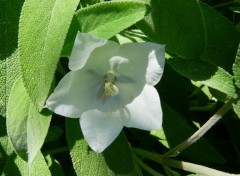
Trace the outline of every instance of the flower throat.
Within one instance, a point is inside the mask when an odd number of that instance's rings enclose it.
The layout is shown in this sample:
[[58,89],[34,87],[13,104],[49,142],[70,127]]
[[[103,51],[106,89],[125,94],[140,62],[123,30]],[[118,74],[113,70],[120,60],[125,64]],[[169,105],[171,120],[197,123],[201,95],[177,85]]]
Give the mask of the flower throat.
[[115,85],[117,80],[117,78],[115,74],[111,72],[110,72],[105,75],[104,80],[103,86],[100,91],[100,97],[105,101],[107,97],[111,96],[115,96],[119,94],[119,90],[117,86]]

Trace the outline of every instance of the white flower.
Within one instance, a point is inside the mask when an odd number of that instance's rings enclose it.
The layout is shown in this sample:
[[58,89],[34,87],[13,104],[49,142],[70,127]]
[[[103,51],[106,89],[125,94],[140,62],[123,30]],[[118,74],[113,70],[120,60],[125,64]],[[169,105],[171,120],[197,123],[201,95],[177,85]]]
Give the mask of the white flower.
[[113,142],[124,126],[137,128],[145,130],[161,129],[162,121],[162,111],[159,96],[156,90],[153,86],[158,83],[162,75],[165,61],[164,56],[164,46],[157,44],[148,42],[144,43],[131,43],[120,45],[118,43],[82,33],[78,33],[74,44],[72,53],[69,60],[69,67],[71,71],[63,77],[54,91],[47,100],[46,107],[54,112],[63,116],[74,118],[80,118],[80,124],[84,137],[92,149],[97,152],[101,152]]

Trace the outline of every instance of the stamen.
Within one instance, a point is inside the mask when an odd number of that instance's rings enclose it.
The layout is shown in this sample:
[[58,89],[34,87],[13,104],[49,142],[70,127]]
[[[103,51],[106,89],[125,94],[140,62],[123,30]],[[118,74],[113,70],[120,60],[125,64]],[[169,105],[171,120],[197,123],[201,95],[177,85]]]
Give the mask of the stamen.
[[105,102],[106,98],[110,96],[115,96],[119,94],[119,90],[117,86],[115,85],[117,80],[117,78],[115,74],[111,72],[107,73],[105,77],[103,86],[100,91],[99,94],[100,94],[100,98]]

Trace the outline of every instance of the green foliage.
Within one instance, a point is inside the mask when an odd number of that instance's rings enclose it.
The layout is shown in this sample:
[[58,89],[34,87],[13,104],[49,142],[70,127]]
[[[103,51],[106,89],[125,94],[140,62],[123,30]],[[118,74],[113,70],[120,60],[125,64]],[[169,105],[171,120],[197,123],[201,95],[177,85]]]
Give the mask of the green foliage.
[[149,3],[153,10],[145,19],[138,24],[138,27],[151,39],[155,42],[166,44],[166,48],[168,52],[177,55],[178,57],[196,59],[201,59],[221,67],[231,73],[232,63],[234,59],[239,40],[239,35],[233,25],[216,11],[202,3],[194,0],[186,0],[186,2],[181,0],[172,1],[162,0],[150,0]]
[[190,79],[198,82],[218,90],[226,94],[231,97],[236,98],[235,87],[234,88],[233,78],[230,74],[220,67],[218,67],[205,61],[197,60],[186,60],[179,58],[170,58],[169,60],[168,58],[168,63],[178,72],[182,75]]
[[[163,129],[159,130],[155,130],[151,132],[152,135],[158,137],[160,142],[164,144],[165,146],[169,148],[173,148],[174,147],[185,139],[189,136],[194,133],[194,131],[192,127],[188,125],[183,116],[182,116],[177,112],[172,109],[164,103],[162,103],[162,108],[165,113],[163,125]],[[208,143],[206,139],[203,138],[200,140],[195,144],[188,148],[188,150],[184,151],[179,155],[181,155],[190,159],[196,162],[221,163],[225,163],[225,160],[218,151],[214,149],[212,145]],[[181,133],[183,135],[177,135]]]
[[147,0],[149,3],[152,9],[151,13],[142,21],[137,25],[149,38],[155,42],[159,43],[166,44],[166,49],[170,52],[178,55],[185,58],[195,58],[200,55],[203,51],[205,47],[205,37],[204,22],[202,18],[202,13],[198,2],[194,0],[177,0],[173,1],[163,0]]
[[235,56],[239,41],[239,34],[237,30],[235,28],[230,21],[229,21],[218,12],[217,11],[202,3],[200,3],[200,6],[203,14],[204,24],[206,32],[206,47],[204,53],[200,57],[204,60],[214,64],[220,67],[221,67],[230,73],[232,73],[232,64],[234,61]]
[[7,109],[7,127],[8,135],[15,151],[17,154],[30,163],[32,162],[42,146],[48,130],[50,123],[50,116],[49,112],[44,112],[43,111],[41,115],[35,108],[31,102],[24,87],[21,79],[17,79],[13,87],[10,95],[9,102]]
[[120,32],[124,29],[130,26],[140,20],[148,13],[149,7],[147,4],[140,1],[117,1],[115,2],[109,2],[97,4],[84,9],[80,10],[76,13],[80,26],[80,31],[85,32],[104,38],[108,39],[112,37],[116,34]]
[[233,69],[235,84],[239,89],[240,87],[240,45],[239,45],[235,59],[235,61],[233,65]]
[[40,112],[49,93],[57,65],[61,52],[68,29],[76,8],[80,0],[65,1],[57,0],[26,0],[23,8],[20,21],[19,34],[19,51],[21,67],[21,71],[23,79],[24,85],[26,89],[31,100]]
[[10,0],[8,1],[0,1],[0,12],[1,10],[0,17],[0,115],[4,116],[6,115],[6,111],[7,101],[11,87],[17,75],[19,74],[18,63],[17,49],[18,31],[20,11],[23,3],[23,0]]
[[111,176],[115,175],[120,176],[130,176],[135,175],[134,172],[133,160],[131,154],[130,148],[125,137],[123,133],[119,135],[119,136],[102,154],[98,154],[90,149],[88,145],[84,139],[79,127],[78,119],[67,119],[66,124],[67,138],[71,156],[75,170],[76,174],[80,176],[90,175],[99,176]]
[[130,0],[132,1],[123,1],[109,2],[101,3],[84,8],[77,11],[74,19],[73,20],[64,47],[63,56],[69,56],[74,42],[77,31],[89,33],[103,38],[108,39],[112,37],[118,33],[142,19],[149,11],[149,7],[147,4],[140,1],[136,1]]
[[64,176],[64,173],[60,164],[53,158],[49,155],[45,157],[47,164],[51,173],[51,175],[62,176]]
[[[61,175],[122,176],[181,175],[201,175],[201,171],[211,168],[224,171],[223,176],[232,173],[239,174],[240,162],[240,144],[239,139],[240,127],[240,56],[239,33],[240,19],[239,4],[229,0],[216,1],[208,0],[114,0],[110,1],[104,0],[0,0],[0,149],[0,175],[5,176],[17,175],[22,176]],[[91,150],[84,138],[79,125],[79,119],[68,119],[55,114],[51,116],[50,112],[43,108],[47,98],[61,78],[69,71],[67,60],[71,53],[76,34],[79,31],[121,43],[136,42],[153,42],[166,45],[166,62],[162,78],[156,88],[160,95],[163,114],[163,128],[149,132],[135,129],[124,128],[116,140],[102,153],[98,154]],[[234,100],[228,111],[216,126],[206,133],[204,137],[180,153],[176,156],[170,156],[172,160],[184,161],[195,163],[196,168],[187,168],[184,164],[176,169],[164,162],[163,155],[189,137],[205,123],[227,100]],[[146,155],[142,155],[136,151],[141,151]]]
[[15,155],[11,155],[11,156],[8,160],[3,172],[2,176],[8,176],[12,175],[19,176],[28,176],[51,175],[50,171],[46,163],[42,154],[40,153],[39,152],[36,156],[35,160],[31,163],[28,163],[21,159],[19,156]]
[[238,117],[240,117],[240,100],[238,100],[234,105],[233,103],[233,108]]

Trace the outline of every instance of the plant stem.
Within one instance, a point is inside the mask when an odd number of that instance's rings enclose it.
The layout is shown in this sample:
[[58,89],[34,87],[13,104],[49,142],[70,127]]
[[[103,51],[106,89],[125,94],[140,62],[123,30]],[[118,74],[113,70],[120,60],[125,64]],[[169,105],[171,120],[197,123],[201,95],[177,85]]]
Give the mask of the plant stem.
[[204,166],[191,163],[182,161],[179,161],[171,159],[164,159],[163,162],[163,164],[176,168],[187,171],[194,173],[201,174],[208,176],[239,176],[239,174],[233,174],[227,173],[220,171]]
[[171,159],[165,158],[166,159],[162,159],[162,155],[161,155],[151,152],[136,148],[134,148],[134,150],[136,153],[136,154],[148,159],[156,162],[157,163],[162,164],[164,168],[164,165],[176,168],[194,173],[202,174],[212,176],[214,175],[219,176],[240,176],[239,174],[233,174],[227,173],[220,171],[204,166],[187,162],[183,161],[179,161]]
[[238,0],[233,0],[233,1],[222,3],[217,5],[211,6],[214,8],[218,8],[230,5],[235,3],[239,3],[240,1]]
[[164,176],[153,169],[151,168],[146,164],[139,159],[137,155],[136,157],[136,155],[133,151],[133,156],[135,161],[145,170],[154,176]]
[[201,85],[187,98],[190,99],[192,98],[200,92],[204,86],[205,85]]
[[197,130],[194,134],[184,141],[172,149],[168,152],[163,155],[164,157],[165,158],[178,155],[179,153],[197,141],[214,125],[217,123],[228,110],[231,109],[233,100],[231,99],[218,110],[203,126]]
[[146,158],[159,163],[162,163],[162,155],[151,152],[141,149],[137,148],[133,148],[135,153]]

